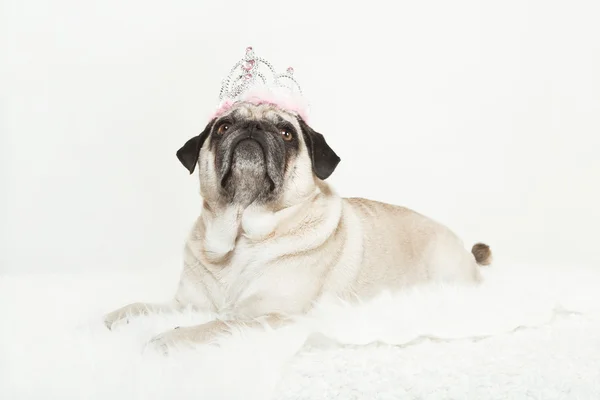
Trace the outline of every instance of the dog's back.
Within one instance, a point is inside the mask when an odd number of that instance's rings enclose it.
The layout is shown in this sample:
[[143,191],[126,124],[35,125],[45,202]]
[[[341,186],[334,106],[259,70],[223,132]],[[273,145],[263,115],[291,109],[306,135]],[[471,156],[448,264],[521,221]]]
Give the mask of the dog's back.
[[357,294],[367,296],[379,292],[382,288],[397,289],[415,284],[436,281],[461,282],[477,282],[480,278],[479,268],[474,255],[468,252],[459,238],[447,227],[427,217],[407,208],[360,198],[344,198],[346,212],[351,212],[356,215],[363,238],[363,263],[354,285],[354,290]]

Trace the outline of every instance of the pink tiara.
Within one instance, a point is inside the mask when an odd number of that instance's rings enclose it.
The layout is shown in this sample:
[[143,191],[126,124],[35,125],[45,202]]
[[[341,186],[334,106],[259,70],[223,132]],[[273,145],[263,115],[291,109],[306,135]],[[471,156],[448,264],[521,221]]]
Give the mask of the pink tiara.
[[297,115],[306,120],[308,112],[308,104],[303,97],[301,88],[293,75],[294,71],[292,67],[287,68],[286,73],[278,73],[268,61],[255,55],[252,47],[247,47],[244,58],[237,62],[230,71],[229,75],[223,80],[219,96],[220,103],[212,117],[217,117],[228,110],[232,105],[238,102],[247,102],[255,104],[270,104]]

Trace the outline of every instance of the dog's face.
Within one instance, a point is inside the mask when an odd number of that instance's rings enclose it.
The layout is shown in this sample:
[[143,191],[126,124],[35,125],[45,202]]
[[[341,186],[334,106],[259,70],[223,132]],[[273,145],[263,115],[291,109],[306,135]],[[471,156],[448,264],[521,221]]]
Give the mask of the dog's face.
[[312,129],[301,119],[276,107],[265,104],[237,103],[226,113],[211,121],[201,134],[187,141],[183,147],[178,150],[177,156],[182,164],[192,173],[198,163],[199,166],[202,196],[207,200],[238,204],[246,206],[252,203],[265,203],[281,201],[288,203],[314,189],[315,177],[324,180],[332,174],[340,160],[336,154],[328,145],[323,136]]

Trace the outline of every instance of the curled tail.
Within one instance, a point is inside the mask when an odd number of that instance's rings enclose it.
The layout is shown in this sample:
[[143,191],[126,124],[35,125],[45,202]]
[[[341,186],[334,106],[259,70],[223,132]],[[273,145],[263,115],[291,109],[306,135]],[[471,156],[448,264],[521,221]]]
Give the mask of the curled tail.
[[485,244],[481,243],[477,243],[473,246],[471,251],[475,258],[477,264],[482,265],[487,265],[491,264],[492,260],[492,253],[489,246]]

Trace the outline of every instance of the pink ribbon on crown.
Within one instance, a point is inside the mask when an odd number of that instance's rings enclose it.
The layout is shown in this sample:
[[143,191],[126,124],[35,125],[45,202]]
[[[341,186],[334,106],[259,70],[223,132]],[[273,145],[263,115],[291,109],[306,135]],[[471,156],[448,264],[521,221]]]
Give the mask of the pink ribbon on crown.
[[251,89],[244,93],[236,100],[224,99],[211,116],[211,119],[217,118],[229,110],[236,102],[245,102],[257,105],[268,104],[296,115],[306,121],[308,120],[308,104],[298,96],[288,95],[282,91],[278,94],[276,89],[257,87]]

